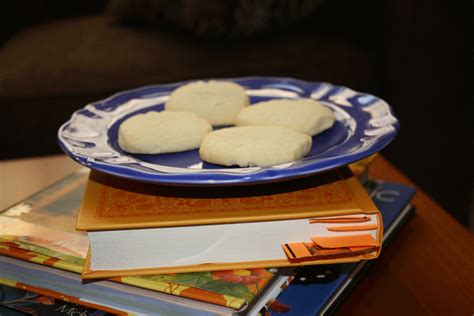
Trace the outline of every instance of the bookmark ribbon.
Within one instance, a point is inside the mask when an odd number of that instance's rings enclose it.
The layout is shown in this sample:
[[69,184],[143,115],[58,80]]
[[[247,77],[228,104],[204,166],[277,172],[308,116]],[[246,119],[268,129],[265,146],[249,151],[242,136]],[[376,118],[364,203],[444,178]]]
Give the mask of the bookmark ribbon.
[[311,237],[312,242],[287,243],[282,245],[282,247],[289,260],[295,262],[306,261],[329,258],[344,257],[348,257],[372,251],[381,245],[369,234],[363,235],[342,236],[334,237]]
[[371,221],[369,216],[351,216],[349,217],[344,217],[324,218],[315,218],[309,219],[309,223],[311,224],[316,223],[358,223]]
[[338,232],[357,231],[374,230],[378,229],[378,225],[376,224],[367,224],[365,225],[356,225],[336,226],[331,226],[327,227],[328,232],[329,231]]
[[306,242],[304,243],[290,243],[282,245],[284,251],[290,261],[307,261],[319,259],[327,257],[345,256],[352,253],[352,250],[348,248],[330,249],[325,249],[311,242]]
[[353,247],[370,246],[374,247],[378,247],[379,243],[369,234],[363,234],[359,235],[340,236],[328,237],[311,237],[311,239],[314,243],[323,248],[330,248]]

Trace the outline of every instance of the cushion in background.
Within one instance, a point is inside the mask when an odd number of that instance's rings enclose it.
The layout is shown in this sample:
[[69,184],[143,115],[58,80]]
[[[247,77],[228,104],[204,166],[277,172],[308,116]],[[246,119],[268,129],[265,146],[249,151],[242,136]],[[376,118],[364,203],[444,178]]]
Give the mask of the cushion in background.
[[201,36],[213,36],[226,37],[247,36],[270,31],[280,30],[287,26],[298,22],[314,13],[323,1],[319,0],[268,0],[264,1],[244,0],[208,0],[204,1],[186,0],[110,0],[106,10],[108,14],[115,16],[124,21],[149,27],[161,29],[170,25]]
[[221,40],[204,39],[180,33],[128,27],[118,23],[112,18],[104,16],[91,16],[51,22],[28,29],[9,40],[0,50],[0,115],[6,119],[0,130],[5,134],[15,133],[15,137],[2,138],[2,150],[0,159],[49,154],[60,152],[56,142],[56,133],[59,126],[69,118],[73,111],[79,109],[89,102],[106,97],[118,91],[144,85],[164,83],[190,79],[246,76],[255,75],[287,76],[316,81],[324,81],[349,86],[355,89],[372,92],[377,88],[375,59],[369,50],[358,47],[347,40],[318,36],[316,30],[306,27],[298,31],[292,30],[259,37]]

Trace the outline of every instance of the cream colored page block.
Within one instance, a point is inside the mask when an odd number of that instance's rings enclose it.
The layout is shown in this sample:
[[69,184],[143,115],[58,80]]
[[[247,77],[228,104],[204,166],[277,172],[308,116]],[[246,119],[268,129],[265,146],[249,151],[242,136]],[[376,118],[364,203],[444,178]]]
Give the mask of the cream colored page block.
[[[310,242],[310,237],[332,237],[370,234],[376,240],[379,231],[332,232],[327,230],[328,224],[322,223],[310,224],[307,218],[294,220],[257,222],[230,224],[206,225],[183,227],[172,227],[153,229],[102,231],[93,232],[89,233],[93,250],[91,258],[91,270],[114,270],[148,268],[157,268],[177,266],[194,265],[206,263],[228,263],[286,259],[286,255],[281,248],[281,244],[297,242]],[[370,219],[369,223],[380,225],[376,214],[367,214]]]

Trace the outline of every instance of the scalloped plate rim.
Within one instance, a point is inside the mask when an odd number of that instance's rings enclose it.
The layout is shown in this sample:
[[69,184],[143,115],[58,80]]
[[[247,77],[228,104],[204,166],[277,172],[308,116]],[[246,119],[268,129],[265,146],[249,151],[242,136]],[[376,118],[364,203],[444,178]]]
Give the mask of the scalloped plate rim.
[[[327,82],[315,82],[285,77],[272,77],[248,76],[246,77],[198,79],[171,83],[147,85],[118,92],[104,99],[92,102],[74,112],[68,121],[61,125],[58,131],[58,143],[62,150],[71,158],[85,167],[112,175],[137,181],[160,184],[186,186],[209,186],[232,185],[244,185],[280,181],[311,175],[347,165],[369,156],[379,151],[388,145],[399,132],[399,123],[396,119],[391,108],[385,101],[371,94],[356,91],[346,87],[332,84]],[[157,88],[176,87],[197,80],[205,80],[248,81],[248,80],[265,81],[269,84],[284,82],[298,83],[306,85],[321,86],[325,85],[332,88],[345,89],[364,96],[368,96],[384,102],[389,112],[396,120],[390,126],[394,128],[390,133],[362,152],[354,153],[322,159],[317,159],[301,166],[278,169],[270,167],[265,167],[252,173],[234,174],[223,171],[211,170],[199,173],[168,173],[152,171],[147,172],[127,164],[119,165],[114,165],[92,160],[95,158],[79,155],[68,149],[61,138],[61,133],[78,112],[85,110],[87,106],[96,106],[123,96],[149,89]]]

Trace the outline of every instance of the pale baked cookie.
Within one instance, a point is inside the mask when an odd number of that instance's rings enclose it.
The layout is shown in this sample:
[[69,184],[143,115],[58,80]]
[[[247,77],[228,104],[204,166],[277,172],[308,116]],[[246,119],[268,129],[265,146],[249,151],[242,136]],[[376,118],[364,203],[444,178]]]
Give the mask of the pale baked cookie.
[[236,165],[241,167],[258,166],[262,167],[280,164],[294,161],[302,158],[309,153],[312,143],[312,139],[309,135],[298,132],[285,127],[273,126],[247,126],[243,127],[232,127],[214,131],[206,135],[202,143],[199,151],[201,159],[207,162],[221,165],[230,166]]
[[237,115],[241,109],[249,104],[249,99],[242,87],[236,83],[224,81],[198,81],[181,86],[172,92],[165,104],[165,109],[173,111],[190,111],[203,118],[213,125],[230,125],[234,124]]
[[261,125],[283,126],[309,135],[314,136],[329,128],[334,124],[335,120],[332,110],[311,99],[275,99],[277,100],[264,101],[242,109],[237,116],[236,121],[236,126]]
[[154,111],[143,114],[138,114],[126,120],[120,125],[118,135],[118,142],[120,147],[125,151],[130,153],[147,154],[156,154],[178,152],[199,148],[202,140],[212,129],[211,125],[203,119],[190,112],[165,111],[159,112]]

